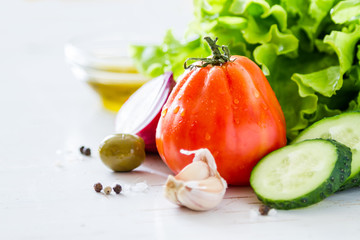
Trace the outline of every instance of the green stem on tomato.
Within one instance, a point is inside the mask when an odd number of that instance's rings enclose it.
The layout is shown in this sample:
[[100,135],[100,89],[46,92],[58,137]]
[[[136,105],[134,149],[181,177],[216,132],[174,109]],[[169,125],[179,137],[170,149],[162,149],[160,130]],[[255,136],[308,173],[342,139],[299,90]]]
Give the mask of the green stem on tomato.
[[[220,66],[225,63],[229,61],[231,56],[228,47],[224,45],[220,46],[216,44],[216,43],[218,39],[217,37],[213,40],[208,36],[204,37],[204,38],[208,44],[212,52],[212,56],[205,58],[188,58],[184,63],[184,68],[187,69],[192,69],[196,67],[205,67],[209,65],[216,66]],[[202,63],[201,65],[191,64],[187,66],[187,61],[201,61]],[[221,49],[223,53],[221,53],[220,48],[221,46]]]

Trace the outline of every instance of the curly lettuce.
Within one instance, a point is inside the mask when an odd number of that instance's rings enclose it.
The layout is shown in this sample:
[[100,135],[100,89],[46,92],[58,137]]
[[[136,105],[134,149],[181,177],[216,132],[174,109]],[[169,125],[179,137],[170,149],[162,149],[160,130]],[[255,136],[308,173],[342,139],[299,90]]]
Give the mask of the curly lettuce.
[[247,56],[259,65],[268,79],[279,101],[285,115],[287,127],[287,135],[290,140],[296,137],[300,131],[319,119],[346,111],[360,109],[360,0],[200,0],[194,0],[194,17],[183,39],[179,40],[174,37],[170,30],[166,35],[162,44],[157,46],[132,46],[133,57],[139,70],[144,74],[153,77],[161,74],[165,71],[173,71],[175,78],[183,73],[183,62],[190,57],[206,57],[211,54],[202,38],[207,35],[219,38],[219,44],[228,45],[232,54]]

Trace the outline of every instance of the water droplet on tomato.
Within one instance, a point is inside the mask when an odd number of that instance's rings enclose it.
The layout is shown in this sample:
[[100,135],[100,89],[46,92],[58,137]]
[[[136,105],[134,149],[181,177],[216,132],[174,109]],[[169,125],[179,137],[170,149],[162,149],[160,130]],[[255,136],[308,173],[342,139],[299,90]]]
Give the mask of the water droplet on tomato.
[[208,133],[206,133],[205,136],[205,140],[209,141],[211,139],[211,135]]
[[197,123],[196,119],[195,122],[194,120],[191,124],[191,127],[196,127]]
[[258,90],[256,89],[255,88],[253,95],[254,93],[255,98],[259,98],[260,94]]
[[237,99],[235,99],[233,100],[234,104],[239,104],[239,100]]
[[185,110],[183,109],[180,115],[183,117],[185,116]]
[[265,125],[262,121],[258,121],[257,123],[260,128],[261,126],[261,128],[265,127]]
[[180,108],[178,105],[173,111],[174,114],[178,113]]
[[240,119],[237,118],[235,119],[234,120],[236,124],[240,124]]
[[165,116],[167,113],[168,109],[166,108],[164,108],[161,113],[161,116],[164,117],[165,117]]

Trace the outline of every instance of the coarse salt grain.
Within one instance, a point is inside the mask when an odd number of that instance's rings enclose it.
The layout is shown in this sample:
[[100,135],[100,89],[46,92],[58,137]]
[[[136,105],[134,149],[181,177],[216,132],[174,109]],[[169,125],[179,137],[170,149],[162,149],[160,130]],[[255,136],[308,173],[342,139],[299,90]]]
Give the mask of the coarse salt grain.
[[136,183],[135,185],[131,186],[131,191],[136,192],[143,192],[147,191],[149,187],[147,183],[145,182],[147,181],[143,181],[143,182]]

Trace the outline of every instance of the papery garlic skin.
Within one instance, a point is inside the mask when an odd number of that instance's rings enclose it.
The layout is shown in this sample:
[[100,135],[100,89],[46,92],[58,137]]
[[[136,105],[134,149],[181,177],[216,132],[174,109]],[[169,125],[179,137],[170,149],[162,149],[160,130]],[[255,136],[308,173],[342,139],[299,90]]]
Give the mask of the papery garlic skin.
[[188,155],[195,154],[193,162],[188,165],[179,173],[175,176],[169,176],[165,185],[165,196],[172,202],[181,206],[184,206],[197,211],[203,211],[211,209],[217,206],[222,201],[227,187],[227,183],[220,175],[217,170],[215,160],[209,150],[204,148],[199,150],[191,151],[181,150],[181,153]]

